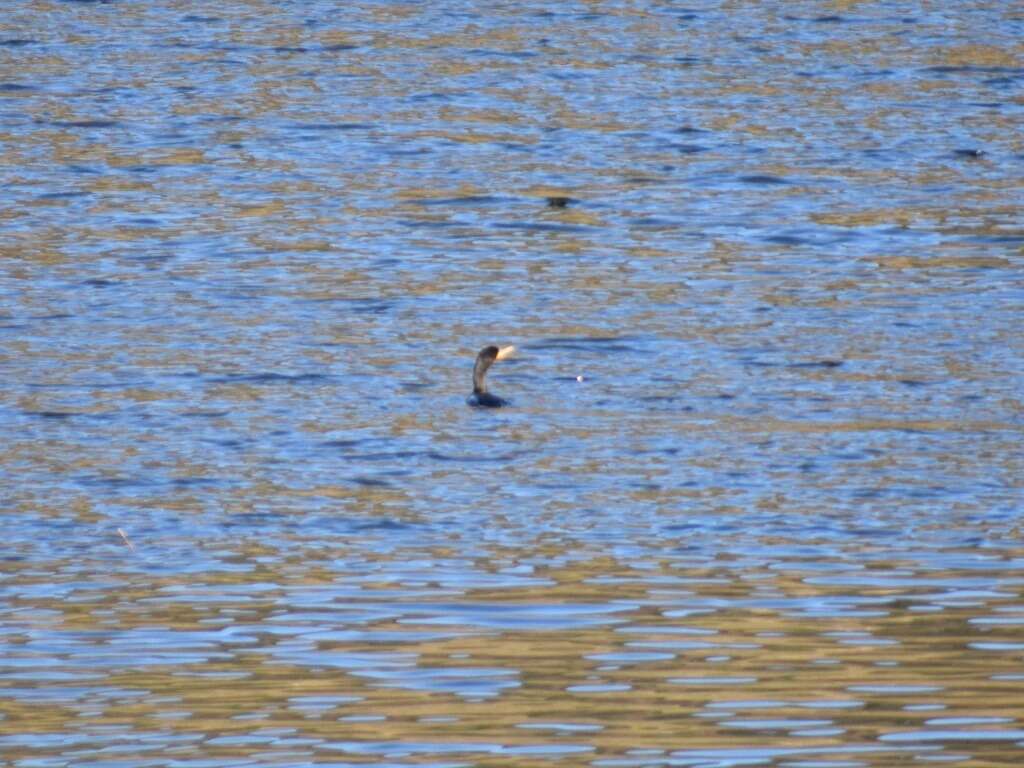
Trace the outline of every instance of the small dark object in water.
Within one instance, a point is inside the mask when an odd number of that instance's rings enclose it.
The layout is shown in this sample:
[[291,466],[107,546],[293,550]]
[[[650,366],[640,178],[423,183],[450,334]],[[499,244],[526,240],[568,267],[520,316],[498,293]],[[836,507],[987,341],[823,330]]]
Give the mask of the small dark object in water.
[[969,149],[959,149],[955,150],[954,155],[961,157],[974,158],[979,158],[985,155],[984,149],[974,148]]
[[467,401],[469,405],[476,407],[500,407],[508,405],[507,401],[488,392],[486,388],[485,377],[488,370],[495,361],[508,358],[515,350],[514,346],[498,347],[493,345],[484,348],[478,353],[473,372],[473,392]]
[[546,198],[548,207],[561,209],[567,207],[572,201],[571,197],[563,196],[549,196]]

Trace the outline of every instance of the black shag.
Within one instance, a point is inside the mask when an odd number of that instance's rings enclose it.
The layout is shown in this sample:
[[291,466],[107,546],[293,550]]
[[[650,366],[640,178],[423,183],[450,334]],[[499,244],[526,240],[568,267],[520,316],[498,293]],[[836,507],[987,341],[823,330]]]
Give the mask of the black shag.
[[487,372],[495,361],[505,359],[511,355],[516,349],[512,346],[503,347],[487,346],[478,353],[473,371],[473,392],[468,401],[469,405],[477,407],[500,407],[508,405],[507,401],[488,392],[486,387],[485,378]]

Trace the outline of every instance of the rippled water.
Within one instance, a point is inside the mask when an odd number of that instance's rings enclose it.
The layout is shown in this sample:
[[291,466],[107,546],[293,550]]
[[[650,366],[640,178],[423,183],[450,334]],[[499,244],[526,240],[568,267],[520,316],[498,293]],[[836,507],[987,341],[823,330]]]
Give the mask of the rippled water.
[[[1024,45],[1024,12],[1014,3],[578,3],[74,2],[14,0],[0,13],[0,520],[0,766],[545,766],[549,765],[840,768],[905,764],[1019,765],[1024,753],[1024,336]],[[484,412],[465,406],[474,352],[487,343],[517,344],[519,355],[494,367],[490,382],[514,407]]]

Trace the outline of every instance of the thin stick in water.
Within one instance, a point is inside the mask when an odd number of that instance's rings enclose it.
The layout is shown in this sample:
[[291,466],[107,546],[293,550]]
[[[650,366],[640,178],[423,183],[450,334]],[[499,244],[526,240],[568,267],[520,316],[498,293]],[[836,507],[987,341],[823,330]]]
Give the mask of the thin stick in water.
[[117,531],[126,546],[134,553],[135,549],[133,545],[123,530],[119,527]]

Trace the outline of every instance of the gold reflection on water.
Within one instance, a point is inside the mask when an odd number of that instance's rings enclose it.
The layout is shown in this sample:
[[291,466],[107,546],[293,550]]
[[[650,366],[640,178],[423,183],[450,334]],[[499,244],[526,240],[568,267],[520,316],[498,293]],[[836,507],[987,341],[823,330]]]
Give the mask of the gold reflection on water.
[[[248,752],[221,739],[281,727],[310,747],[338,742],[459,743],[510,747],[537,744],[540,734],[529,725],[595,726],[593,730],[557,732],[552,743],[584,744],[602,756],[624,755],[629,749],[700,749],[740,743],[746,748],[821,747],[876,743],[885,733],[920,728],[937,713],[926,705],[942,703],[941,717],[1018,718],[1020,652],[962,653],[967,644],[1008,638],[1006,632],[969,623],[979,612],[971,600],[944,599],[929,585],[881,586],[903,564],[878,562],[871,567],[882,576],[879,587],[827,587],[807,582],[797,559],[781,570],[734,569],[728,558],[692,569],[667,558],[638,570],[605,556],[579,559],[570,566],[538,569],[550,585],[531,587],[528,604],[516,590],[454,592],[440,601],[493,606],[619,606],[610,624],[524,631],[445,623],[437,640],[417,640],[416,610],[404,618],[336,623],[337,631],[393,634],[396,639],[382,643],[323,639],[302,653],[303,665],[274,660],[284,639],[272,630],[291,627],[313,631],[332,625],[331,613],[379,604],[396,585],[364,580],[353,599],[330,599],[331,591],[346,585],[328,570],[318,569],[315,551],[290,552],[286,564],[236,576],[207,574],[200,585],[174,579],[148,580],[80,594],[72,601],[33,600],[32,610],[47,614],[41,622],[29,611],[10,628],[81,635],[80,653],[101,653],[108,661],[92,671],[102,677],[67,683],[83,690],[58,706],[9,696],[0,701],[0,734],[86,733],[101,725],[183,735],[201,733],[203,741],[179,752],[223,759]],[[515,684],[483,697],[416,690],[415,675],[403,680],[402,668],[441,682],[452,668]],[[147,651],[136,643],[121,657],[116,650],[135,631],[158,631],[167,641],[152,648],[201,657],[193,662],[139,664],[132,658]],[[281,597],[294,590],[327,596],[315,624],[289,618]],[[844,615],[802,616],[798,606],[838,597],[863,606]],[[240,642],[190,641],[185,633],[235,627]],[[279,560],[283,552],[253,543],[239,561]],[[736,605],[671,619],[671,605]],[[737,607],[744,601],[772,598],[793,603],[793,610]],[[257,581],[272,588],[235,603],[231,592]],[[1010,760],[1016,746],[985,744],[987,760]],[[987,599],[986,615],[1019,598],[1009,592]],[[382,664],[398,672],[383,680],[360,673]],[[332,666],[335,654],[364,659],[347,669]],[[167,603],[165,597],[198,589],[196,601]],[[15,749],[10,759],[42,754],[39,749]],[[416,555],[444,559],[451,554],[423,552]],[[54,684],[18,683],[44,691]],[[826,728],[820,736],[797,731]],[[491,758],[484,754],[472,757],[485,765]],[[877,757],[882,766],[896,755]],[[207,604],[202,595],[221,595]]]

